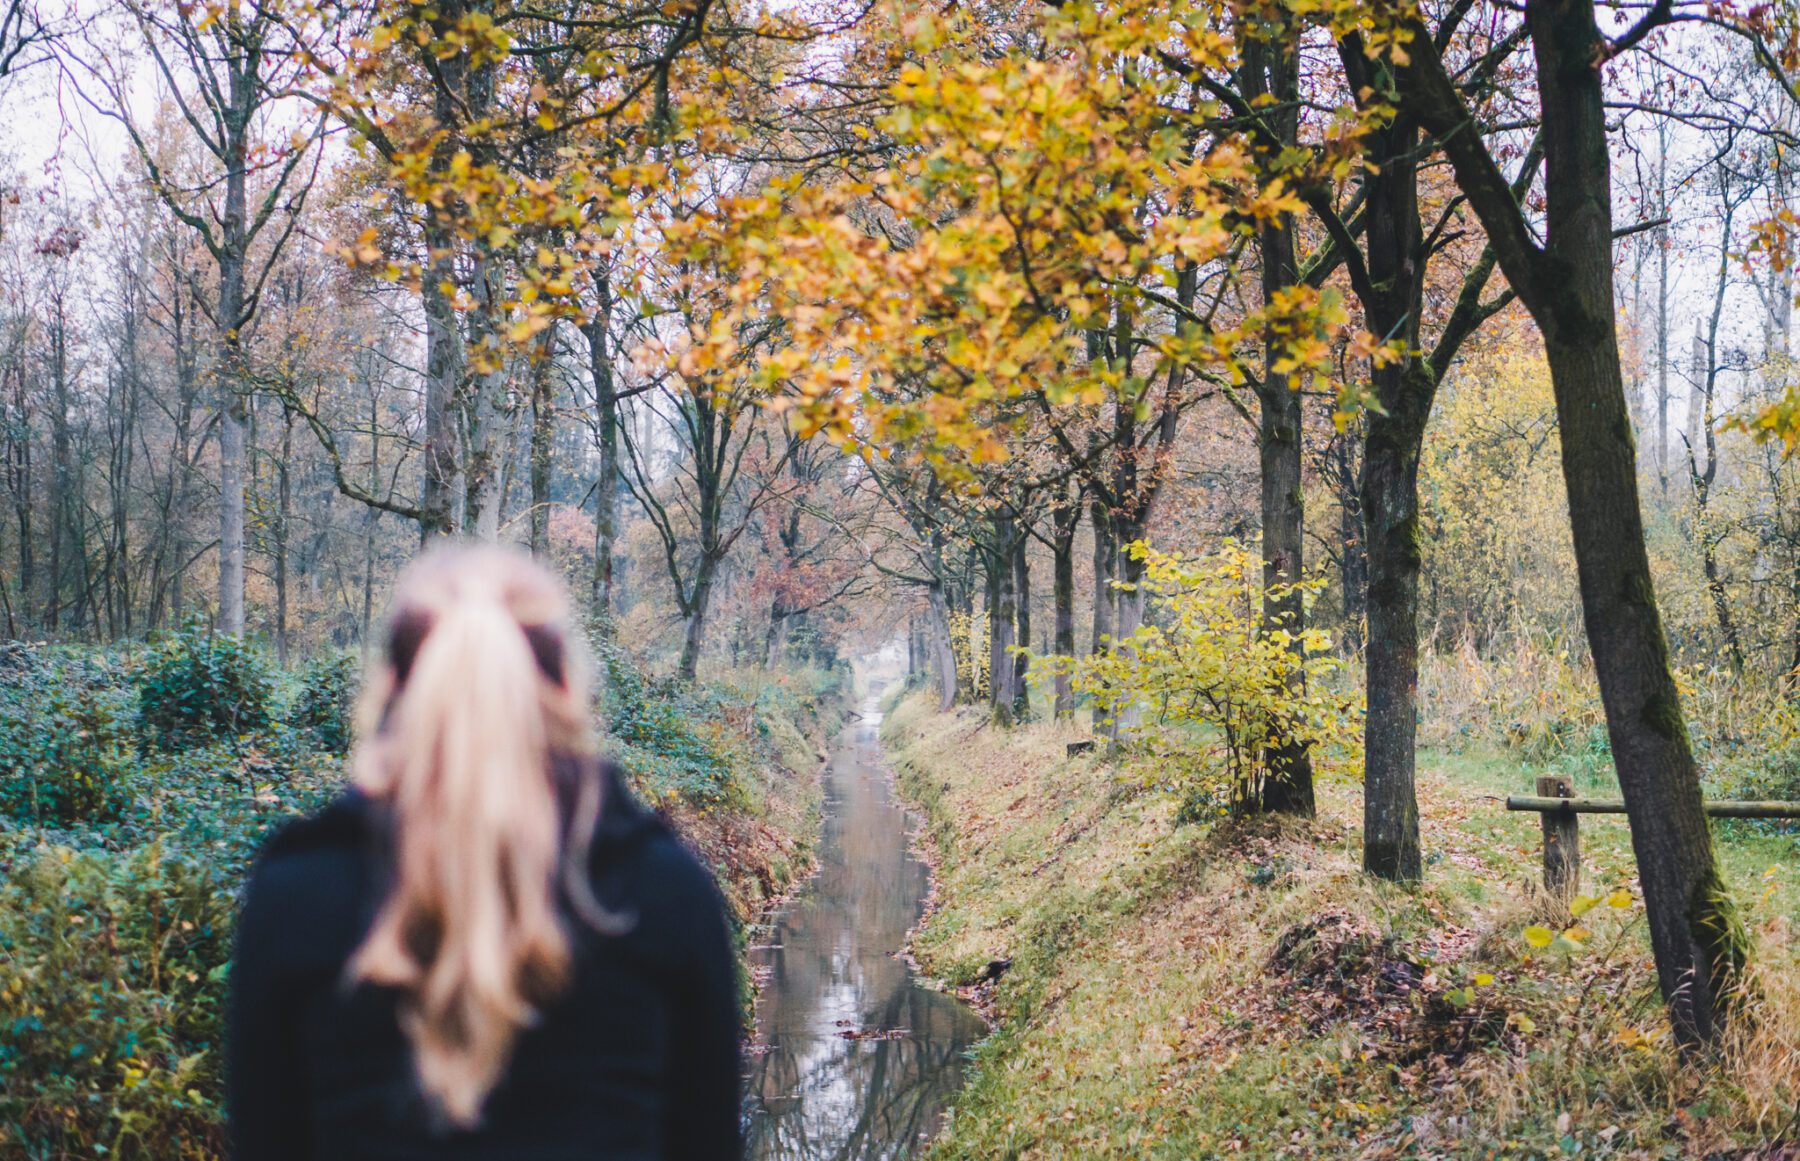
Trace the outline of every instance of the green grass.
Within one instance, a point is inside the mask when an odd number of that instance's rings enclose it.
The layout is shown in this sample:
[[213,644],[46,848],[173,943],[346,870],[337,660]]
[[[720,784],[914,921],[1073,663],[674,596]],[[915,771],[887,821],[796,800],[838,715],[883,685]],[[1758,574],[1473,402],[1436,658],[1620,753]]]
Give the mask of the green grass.
[[[1595,909],[1585,950],[1532,951],[1520,934],[1553,908],[1534,888],[1542,864],[1537,816],[1506,813],[1498,798],[1532,788],[1536,772],[1493,751],[1424,752],[1419,768],[1428,882],[1413,892],[1371,882],[1359,874],[1360,797],[1354,785],[1326,784],[1317,822],[1174,826],[1174,802],[1143,787],[1146,771],[1063,750],[1080,731],[1043,722],[1004,734],[975,711],[940,716],[918,695],[898,705],[883,728],[904,787],[924,808],[941,855],[938,908],[914,940],[924,968],[954,984],[994,958],[1012,957],[1012,971],[977,996],[999,1020],[931,1157],[1387,1157],[1738,1156],[1792,1129],[1800,1085],[1800,958],[1791,929],[1800,901],[1800,850],[1792,836],[1729,836],[1720,851],[1757,941],[1761,1021],[1748,1022],[1717,1064],[1684,1068],[1665,1044],[1638,907]],[[1586,888],[1600,894],[1633,884],[1624,820],[1583,819]]]
[[[1759,910],[1789,916],[1800,914],[1800,834],[1761,830],[1732,821],[1713,822],[1717,854],[1727,881],[1739,898]],[[1535,793],[1535,770],[1526,773],[1510,756],[1490,750],[1455,752],[1425,749],[1419,759],[1425,773],[1460,803],[1471,797]],[[1496,800],[1491,812],[1475,811],[1455,820],[1455,847],[1472,847],[1501,865],[1541,859],[1541,827],[1537,814],[1506,812]],[[1623,815],[1586,815],[1580,819],[1585,890],[1628,883],[1636,874],[1628,827]],[[1617,784],[1609,770],[1606,779],[1577,793],[1618,796]]]

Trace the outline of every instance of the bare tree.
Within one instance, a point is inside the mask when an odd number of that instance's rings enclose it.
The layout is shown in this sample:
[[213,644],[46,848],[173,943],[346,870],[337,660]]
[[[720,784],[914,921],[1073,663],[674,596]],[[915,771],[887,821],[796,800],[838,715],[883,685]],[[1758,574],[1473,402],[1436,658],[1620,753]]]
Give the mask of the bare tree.
[[245,623],[245,432],[251,378],[241,337],[257,312],[264,285],[298,222],[323,152],[315,148],[327,125],[321,112],[297,127],[278,123],[299,59],[279,44],[285,33],[278,13],[269,4],[229,4],[218,10],[121,0],[173,108],[201,153],[200,165],[190,174],[186,165],[172,165],[157,149],[133,105],[129,67],[105,45],[90,46],[96,60],[80,62],[100,90],[88,103],[124,127],[153,190],[175,216],[197,236],[215,265],[210,293],[194,295],[215,329],[213,373],[219,435],[219,622],[226,633],[242,633]]

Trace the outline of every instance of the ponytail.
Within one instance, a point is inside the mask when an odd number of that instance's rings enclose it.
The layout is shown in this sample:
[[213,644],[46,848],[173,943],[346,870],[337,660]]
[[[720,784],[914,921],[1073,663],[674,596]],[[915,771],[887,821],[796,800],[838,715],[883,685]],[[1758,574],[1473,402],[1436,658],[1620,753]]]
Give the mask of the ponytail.
[[577,815],[586,814],[581,835],[565,843],[554,772],[559,761],[583,757],[591,749],[585,688],[567,654],[560,587],[535,564],[496,549],[451,549],[430,554],[403,579],[383,664],[372,674],[365,717],[376,718],[353,759],[356,782],[387,809],[392,821],[392,883],[365,940],[349,961],[349,977],[400,992],[400,1016],[423,1092],[452,1124],[470,1127],[508,1064],[516,1038],[569,981],[572,948],[558,901],[558,884],[579,882],[583,913],[594,908],[583,868],[568,865],[584,848],[600,805],[592,777],[580,788]]

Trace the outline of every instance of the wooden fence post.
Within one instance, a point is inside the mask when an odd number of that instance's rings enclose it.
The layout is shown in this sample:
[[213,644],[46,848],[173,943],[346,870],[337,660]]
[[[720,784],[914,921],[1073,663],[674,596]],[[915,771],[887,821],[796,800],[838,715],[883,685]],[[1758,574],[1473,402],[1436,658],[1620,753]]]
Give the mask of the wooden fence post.
[[[1544,842],[1544,886],[1551,896],[1566,905],[1579,892],[1581,875],[1579,829],[1579,816],[1573,809],[1542,810],[1540,815]],[[1540,797],[1555,798],[1570,798],[1574,796],[1570,778],[1554,775],[1537,777],[1537,792]]]

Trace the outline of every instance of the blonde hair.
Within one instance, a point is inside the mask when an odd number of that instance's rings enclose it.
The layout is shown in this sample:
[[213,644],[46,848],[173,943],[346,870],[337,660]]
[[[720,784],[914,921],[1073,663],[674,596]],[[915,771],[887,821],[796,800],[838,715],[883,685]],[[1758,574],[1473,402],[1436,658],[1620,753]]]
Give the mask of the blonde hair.
[[[531,559],[499,548],[455,546],[430,550],[402,574],[383,651],[370,665],[352,767],[354,780],[391,819],[392,880],[370,930],[348,965],[348,978],[400,991],[400,1019],[423,1091],[437,1111],[457,1126],[472,1126],[510,1059],[516,1038],[569,982],[573,954],[559,894],[598,926],[610,922],[593,898],[585,868],[588,842],[600,809],[586,667],[568,637],[568,600],[561,584]],[[558,766],[581,771],[565,842],[557,786]]]

